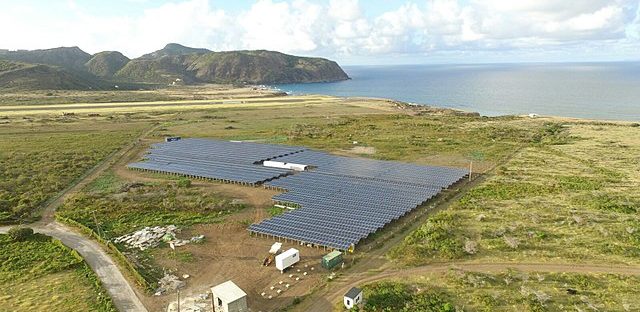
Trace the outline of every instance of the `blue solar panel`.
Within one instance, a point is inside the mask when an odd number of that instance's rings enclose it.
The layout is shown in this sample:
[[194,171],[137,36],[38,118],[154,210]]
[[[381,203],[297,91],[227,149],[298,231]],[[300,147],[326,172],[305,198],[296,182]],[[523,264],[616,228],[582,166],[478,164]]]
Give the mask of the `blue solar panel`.
[[[249,231],[342,250],[348,249],[387,224],[402,217],[463,178],[467,173],[465,169],[417,165],[396,162],[338,156],[323,152],[292,146],[198,139],[184,139],[178,141],[154,144],[143,161],[129,164],[130,168],[255,185],[260,184],[284,191],[273,197],[274,202],[297,208],[283,214],[249,226]],[[313,169],[301,172],[263,166],[262,161],[270,160],[308,165]]]

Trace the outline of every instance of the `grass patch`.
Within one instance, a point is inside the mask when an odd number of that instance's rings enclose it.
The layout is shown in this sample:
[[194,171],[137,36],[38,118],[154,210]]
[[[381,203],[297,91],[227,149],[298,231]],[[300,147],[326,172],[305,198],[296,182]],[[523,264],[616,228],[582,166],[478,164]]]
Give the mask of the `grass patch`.
[[18,126],[14,128],[0,127],[0,223],[11,223],[30,218],[33,211],[111,153],[122,147],[140,132],[143,125],[138,123],[113,125],[109,124],[99,124],[89,125],[82,123],[62,126],[58,124],[48,125],[38,125],[30,127]]
[[[632,128],[613,125],[593,125],[586,123],[563,126],[570,139],[560,144],[532,144],[503,164],[481,184],[470,190],[450,206],[449,211],[455,218],[446,225],[449,229],[438,228],[431,220],[408,236],[402,244],[388,254],[406,264],[420,264],[451,259],[453,254],[457,258],[470,258],[483,261],[545,262],[552,261],[638,264],[640,251],[634,237],[640,218],[637,213],[640,206],[640,165],[634,158],[640,151],[640,137],[631,135]],[[451,253],[450,246],[458,247],[470,241],[477,253]]]
[[453,259],[461,257],[464,253],[463,248],[463,240],[460,235],[456,230],[459,227],[455,220],[459,217],[455,214],[450,212],[439,212],[429,218],[426,223],[407,236],[400,245],[392,249],[389,254],[391,258],[397,259],[400,258],[408,262],[421,262],[433,258],[440,258]]
[[443,311],[441,312],[455,311],[453,304],[448,301],[445,295],[439,293],[431,290],[427,291],[420,291],[414,287],[403,283],[391,282],[381,282],[368,285],[364,288],[364,296],[366,299],[364,306],[360,309],[355,309],[355,311],[396,311],[401,312],[426,311]]
[[[639,278],[609,274],[543,273],[531,273],[509,270],[499,273],[484,273],[453,270],[445,273],[437,273],[409,277],[402,280],[390,280],[363,285],[365,304],[358,311],[565,311],[569,310],[586,311],[592,310],[609,311],[634,311],[640,308],[640,300],[637,296]],[[343,311],[341,304],[336,306],[336,311]]]
[[272,217],[280,215],[286,212],[288,209],[280,207],[273,206],[268,208],[267,209],[267,210],[270,216]]
[[203,223],[213,223],[221,221],[223,217],[245,207],[241,204],[233,204],[232,200],[210,192],[204,192],[200,189],[179,187],[177,182],[163,182],[154,184],[143,184],[136,187],[112,192],[104,192],[94,193],[82,192],[67,200],[58,212],[61,216],[69,218],[86,226],[97,232],[97,227],[94,218],[94,211],[100,227],[100,231],[107,240],[129,233],[146,226],[151,226],[175,224],[181,226],[186,226]]
[[36,234],[25,241],[19,242],[12,241],[7,235],[0,234],[0,295],[0,301],[4,307],[11,307],[11,311],[32,311],[36,310],[57,311],[116,311],[111,301],[95,275],[78,254],[63,245],[59,242],[41,234]]
[[630,214],[634,214],[638,212],[640,208],[640,200],[617,194],[601,193],[594,193],[584,194],[575,198],[575,203],[579,205],[584,206],[603,211]]

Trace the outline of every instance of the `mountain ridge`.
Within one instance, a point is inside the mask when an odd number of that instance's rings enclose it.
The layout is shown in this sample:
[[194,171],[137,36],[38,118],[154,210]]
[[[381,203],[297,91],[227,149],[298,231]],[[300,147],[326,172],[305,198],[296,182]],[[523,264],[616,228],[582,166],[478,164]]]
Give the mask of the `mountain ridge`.
[[[159,86],[175,84],[177,82],[190,84],[199,83],[225,83],[260,84],[326,82],[350,79],[336,62],[324,58],[302,57],[266,50],[246,50],[217,52],[202,48],[193,48],[175,43],[168,43],[164,48],[133,59],[128,58],[118,51],[104,51],[92,55],[85,52],[77,46],[35,50],[19,50],[13,51],[0,49],[0,60],[13,63],[13,67],[23,64],[37,65],[37,67],[29,67],[15,68],[9,73],[7,68],[0,67],[0,74],[6,78],[0,84],[0,88],[49,89],[68,89],[117,88],[118,83],[135,85],[144,84]],[[13,84],[7,77],[21,81]],[[42,73],[41,82],[37,77]]]

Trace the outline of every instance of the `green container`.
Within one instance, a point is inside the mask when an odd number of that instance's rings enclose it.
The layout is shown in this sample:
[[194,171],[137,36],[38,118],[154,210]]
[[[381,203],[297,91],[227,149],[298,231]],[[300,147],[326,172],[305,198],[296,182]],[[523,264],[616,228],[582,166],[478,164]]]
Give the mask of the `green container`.
[[332,252],[322,257],[321,265],[325,268],[327,269],[331,269],[337,265],[343,262],[342,252],[338,251],[332,251]]

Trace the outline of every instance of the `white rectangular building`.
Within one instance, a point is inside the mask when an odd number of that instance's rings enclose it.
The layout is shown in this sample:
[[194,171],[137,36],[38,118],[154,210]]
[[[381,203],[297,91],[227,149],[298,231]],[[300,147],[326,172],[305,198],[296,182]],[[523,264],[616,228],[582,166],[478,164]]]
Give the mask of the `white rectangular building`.
[[234,283],[232,281],[228,281],[213,287],[211,290],[213,297],[213,303],[215,307],[215,312],[248,312],[246,297],[246,293]]
[[363,293],[361,289],[354,287],[353,286],[344,296],[343,301],[344,305],[347,309],[351,309],[361,303],[363,298]]
[[299,262],[300,258],[299,252],[296,248],[292,248],[276,256],[275,259],[276,268],[280,270],[282,274],[283,273],[285,269],[289,267],[298,262]]
[[307,170],[308,166],[308,165],[289,163],[274,161],[264,161],[262,166],[269,167],[278,168],[299,171],[303,171]]

